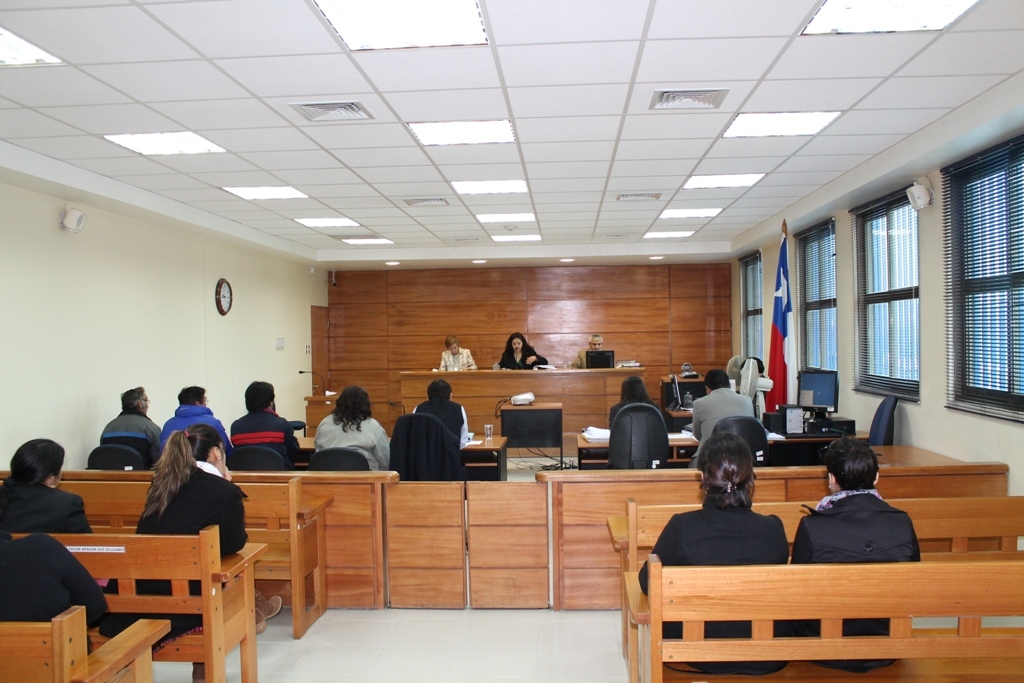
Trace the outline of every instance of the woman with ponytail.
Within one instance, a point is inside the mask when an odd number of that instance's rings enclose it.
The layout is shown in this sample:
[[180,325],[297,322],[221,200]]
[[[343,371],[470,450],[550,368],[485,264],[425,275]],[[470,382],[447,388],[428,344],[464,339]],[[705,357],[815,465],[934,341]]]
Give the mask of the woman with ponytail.
[[[759,515],[751,510],[754,488],[753,458],[745,442],[730,433],[716,433],[703,442],[699,466],[702,476],[703,508],[699,510],[673,516],[659,537],[652,551],[659,556],[664,566],[721,566],[775,564],[786,564],[788,560],[788,544],[784,527],[779,517]],[[713,674],[756,675],[772,673],[786,667],[786,662],[703,662],[668,666],[685,671],[696,671]],[[705,638],[751,638],[751,622],[706,622]],[[664,623],[663,638],[682,638],[681,623]],[[648,583],[648,570],[646,562],[639,575],[640,586],[646,594]],[[776,623],[776,636],[789,635],[788,625]]]
[[65,453],[64,448],[50,439],[34,439],[18,448],[11,461],[11,473],[0,486],[0,529],[13,533],[91,533],[91,528],[86,520],[82,498],[78,495],[58,490]]

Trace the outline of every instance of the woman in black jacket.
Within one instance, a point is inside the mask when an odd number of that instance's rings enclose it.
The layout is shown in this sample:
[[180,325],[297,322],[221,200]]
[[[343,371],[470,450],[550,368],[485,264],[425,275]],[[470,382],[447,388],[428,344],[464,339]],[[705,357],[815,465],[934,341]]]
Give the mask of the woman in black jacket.
[[539,355],[527,341],[523,334],[515,331],[508,339],[499,363],[501,369],[519,370],[532,369],[537,365],[544,365],[548,363],[547,359]]
[[64,448],[50,439],[36,439],[27,442],[18,448],[11,461],[11,473],[0,486],[0,529],[13,533],[92,533],[85,516],[83,502],[81,496],[58,490],[65,453]]

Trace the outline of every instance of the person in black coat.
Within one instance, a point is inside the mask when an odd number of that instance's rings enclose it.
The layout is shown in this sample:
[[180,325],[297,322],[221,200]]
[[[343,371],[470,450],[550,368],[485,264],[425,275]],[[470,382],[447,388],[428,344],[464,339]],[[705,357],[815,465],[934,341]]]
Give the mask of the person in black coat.
[[642,378],[638,376],[630,376],[622,382],[620,392],[620,401],[612,406],[609,411],[608,425],[610,430],[615,418],[618,413],[624,406],[636,403],[645,403],[657,407],[648,394]]
[[505,348],[498,365],[501,369],[518,370],[532,369],[536,366],[549,364],[547,359],[539,355],[527,341],[523,334],[519,332],[515,332],[508,338]]
[[[702,476],[703,510],[673,515],[651,551],[658,555],[664,566],[731,566],[787,563],[789,550],[783,522],[776,516],[766,516],[753,512],[751,508],[754,486],[753,458],[747,445],[735,435],[720,432],[707,439],[700,464]],[[776,672],[785,667],[788,662],[694,662],[681,666],[668,664],[672,668],[715,674],[758,675]],[[751,622],[706,622],[705,638],[751,638]],[[662,636],[667,639],[682,638],[681,623],[665,622]],[[648,588],[648,568],[646,562],[639,573],[639,585],[646,595]],[[776,627],[776,636],[789,635],[789,628],[780,622]]]
[[57,489],[60,479],[65,453],[60,445],[49,439],[34,439],[18,448],[11,461],[11,473],[0,486],[0,529],[13,533],[92,533],[85,516],[83,502],[80,496]]
[[[824,458],[831,494],[823,499],[809,515],[800,520],[793,547],[793,564],[887,562],[920,561],[920,549],[912,521],[908,515],[883,501],[875,488],[879,470],[877,457],[868,444],[846,437],[830,443]],[[843,636],[871,635],[886,637],[889,633],[889,619],[845,619],[843,623]],[[835,660],[816,662],[821,665],[853,672],[865,672],[891,664],[895,660]],[[802,621],[791,624],[795,635],[816,637],[821,633],[818,621]]]

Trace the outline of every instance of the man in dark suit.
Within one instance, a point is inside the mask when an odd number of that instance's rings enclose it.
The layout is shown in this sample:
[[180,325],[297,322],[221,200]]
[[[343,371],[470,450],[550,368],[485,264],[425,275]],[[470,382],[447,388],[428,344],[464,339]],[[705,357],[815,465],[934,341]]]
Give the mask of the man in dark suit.
[[469,443],[468,420],[464,408],[459,404],[451,400],[453,391],[449,383],[442,379],[438,379],[430,384],[427,391],[428,400],[418,405],[412,412],[417,413],[425,413],[437,417],[449,431],[459,438],[460,448],[464,448]]
[[[705,374],[704,383],[708,390],[707,395],[694,401],[692,427],[693,435],[698,441],[705,440],[712,434],[715,426],[721,419],[734,416],[754,416],[753,403],[750,399],[735,392],[731,387],[727,373],[721,369],[713,369]],[[701,450],[699,446],[697,452],[691,460],[689,467],[696,469]]]

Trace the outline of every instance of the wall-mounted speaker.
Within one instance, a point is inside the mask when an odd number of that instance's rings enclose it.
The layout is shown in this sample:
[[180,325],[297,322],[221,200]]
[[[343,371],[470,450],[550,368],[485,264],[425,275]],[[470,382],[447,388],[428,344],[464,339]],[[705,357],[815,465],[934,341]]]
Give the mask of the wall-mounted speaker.
[[81,211],[74,209],[68,209],[60,214],[60,227],[68,232],[77,233],[83,229],[86,219],[86,215]]
[[930,205],[933,199],[931,188],[922,185],[920,181],[916,181],[911,187],[907,189],[906,193],[911,206],[914,210],[918,211]]

